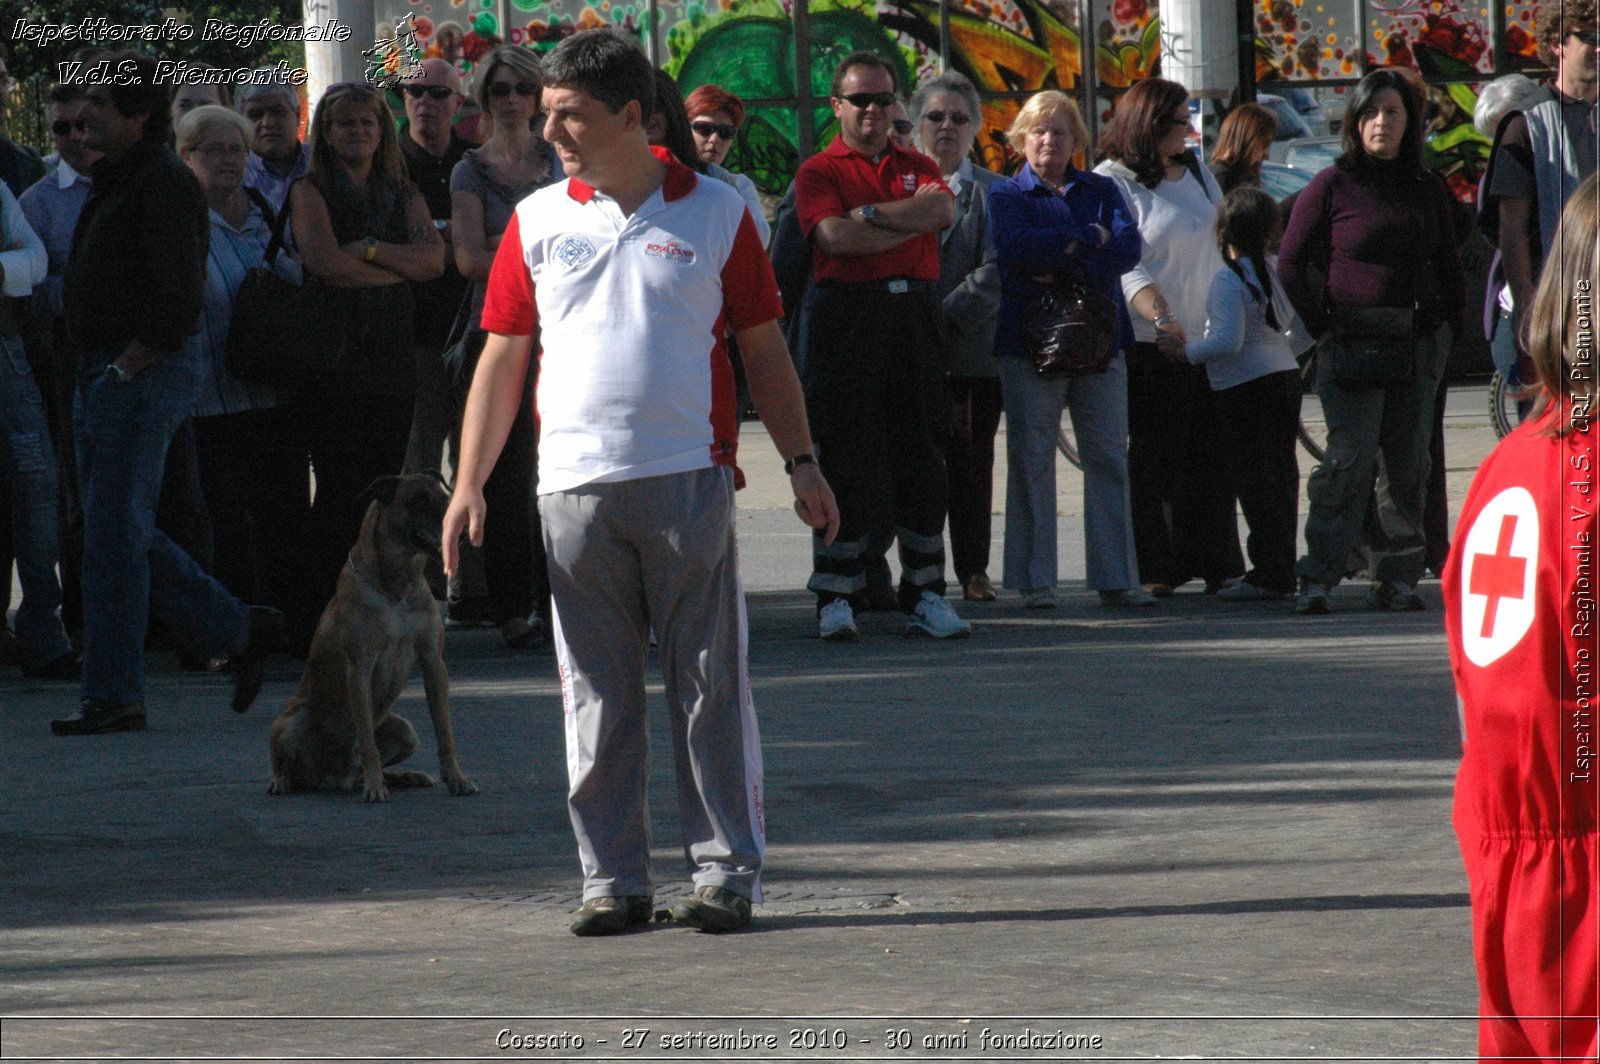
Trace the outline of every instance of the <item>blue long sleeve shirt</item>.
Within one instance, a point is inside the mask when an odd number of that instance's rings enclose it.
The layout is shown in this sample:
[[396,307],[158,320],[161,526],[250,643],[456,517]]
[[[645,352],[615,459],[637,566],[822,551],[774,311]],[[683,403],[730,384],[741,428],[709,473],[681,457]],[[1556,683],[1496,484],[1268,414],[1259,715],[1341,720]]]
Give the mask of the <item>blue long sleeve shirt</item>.
[[[1052,191],[1026,163],[1017,175],[994,185],[989,191],[988,206],[1000,273],[1002,294],[996,329],[995,352],[1000,357],[1028,357],[1020,334],[1023,309],[1047,287],[1035,277],[1054,276],[1076,262],[1089,282],[1118,305],[1117,348],[1125,351],[1134,337],[1119,278],[1139,262],[1143,247],[1137,224],[1114,181],[1104,176],[1070,167],[1061,191]],[[1103,245],[1095,226],[1101,226],[1111,235]],[[1070,256],[1066,248],[1075,240],[1078,244]]]

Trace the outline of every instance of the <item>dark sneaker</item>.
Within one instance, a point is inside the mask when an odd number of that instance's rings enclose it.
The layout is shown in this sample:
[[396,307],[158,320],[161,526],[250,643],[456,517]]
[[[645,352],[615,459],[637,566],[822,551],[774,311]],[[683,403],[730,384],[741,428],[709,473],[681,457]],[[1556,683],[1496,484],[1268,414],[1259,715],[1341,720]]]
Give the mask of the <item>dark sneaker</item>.
[[1294,600],[1296,612],[1301,614],[1316,615],[1325,615],[1331,612],[1328,586],[1303,577]]
[[51,732],[56,735],[88,735],[124,731],[144,730],[146,726],[146,715],[143,703],[118,704],[107,700],[88,698],[81,701],[78,711],[68,717],[51,721]]
[[242,713],[249,709],[259,692],[264,680],[266,659],[283,638],[284,615],[276,609],[263,606],[251,606],[248,613],[247,636],[245,646],[230,657],[230,667],[234,673],[234,688],[231,705],[235,712]]
[[569,928],[573,934],[582,937],[604,936],[621,933],[628,928],[648,923],[652,915],[653,898],[649,896],[605,896],[586,900],[570,921]]
[[751,903],[747,898],[724,888],[707,886],[699,888],[691,898],[674,906],[671,912],[675,922],[702,932],[721,933],[740,929],[748,925],[751,919]]
[[1369,592],[1368,603],[1372,609],[1392,611],[1420,611],[1425,609],[1425,603],[1411,585],[1400,581],[1381,581],[1373,584]]

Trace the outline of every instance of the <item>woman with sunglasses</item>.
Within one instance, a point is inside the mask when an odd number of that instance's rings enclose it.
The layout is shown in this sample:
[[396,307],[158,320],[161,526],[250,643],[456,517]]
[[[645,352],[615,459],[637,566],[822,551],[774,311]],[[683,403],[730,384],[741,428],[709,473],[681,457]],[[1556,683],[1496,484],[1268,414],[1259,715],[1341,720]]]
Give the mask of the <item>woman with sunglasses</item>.
[[[1435,403],[1452,341],[1464,317],[1464,281],[1455,238],[1455,203],[1442,179],[1423,165],[1422,99],[1396,70],[1378,69],[1357,85],[1342,127],[1342,155],[1313,179],[1296,200],[1280,250],[1279,277],[1298,314],[1321,344],[1315,385],[1328,428],[1327,454],[1307,481],[1308,510],[1304,531],[1307,552],[1296,565],[1298,613],[1328,614],[1330,590],[1345,576],[1347,558],[1365,530],[1372,584],[1367,604],[1377,609],[1420,610],[1425,607],[1415,588],[1426,568],[1424,514]],[[1356,317],[1383,308],[1391,319],[1407,315],[1409,334],[1401,364],[1387,382],[1353,381],[1329,347],[1332,338],[1351,334]],[[1380,455],[1388,486],[1387,499],[1376,508],[1376,521],[1364,521]]]
[[765,208],[754,182],[748,176],[726,169],[725,162],[746,119],[746,110],[739,97],[718,85],[707,83],[695,88],[684,101],[690,129],[700,157],[706,164],[720,168],[727,176],[725,180],[742,194],[765,244],[771,235],[765,218]]
[[340,365],[330,379],[301,398],[317,485],[312,522],[324,554],[314,599],[323,603],[330,596],[362,518],[354,500],[375,478],[402,470],[413,413],[416,367],[412,346],[413,284],[440,276],[444,263],[444,245],[421,192],[407,178],[392,115],[382,95],[368,84],[336,84],[322,98],[312,119],[310,171],[290,190],[293,232],[307,274],[338,291],[347,341]]
[[[515,46],[497,46],[474,69],[474,99],[490,124],[490,134],[483,146],[467,151],[451,176],[453,248],[456,265],[469,285],[466,304],[471,326],[471,353],[475,356],[487,335],[476,327],[482,311],[486,284],[501,238],[519,201],[562,176],[559,160],[538,129],[542,82],[538,57],[530,50]],[[539,519],[531,495],[537,453],[531,401],[538,371],[536,361],[531,367],[522,402],[504,448],[484,488],[490,514],[482,549],[491,620],[499,625],[506,646],[523,650],[545,640],[542,616],[548,612],[548,582]]]
[[1175,342],[1201,337],[1206,321],[1206,301],[1212,280],[1224,264],[1214,238],[1215,209],[1223,196],[1214,179],[1188,149],[1189,97],[1182,84],[1153,77],[1137,84],[1122,96],[1101,145],[1107,158],[1094,171],[1113,179],[1137,222],[1143,246],[1140,262],[1122,275],[1122,289],[1132,316],[1133,342],[1128,351],[1128,467],[1137,567],[1150,594],[1163,598],[1194,577],[1202,577],[1210,594],[1238,581],[1245,571],[1238,538],[1234,501],[1224,469],[1205,368],[1167,360],[1157,342],[1168,336]]

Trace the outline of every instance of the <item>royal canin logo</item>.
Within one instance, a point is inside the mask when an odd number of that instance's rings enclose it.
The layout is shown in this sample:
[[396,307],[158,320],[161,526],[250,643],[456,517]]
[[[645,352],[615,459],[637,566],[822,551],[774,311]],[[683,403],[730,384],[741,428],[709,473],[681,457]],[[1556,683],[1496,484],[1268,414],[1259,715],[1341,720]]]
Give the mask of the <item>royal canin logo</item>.
[[661,258],[683,265],[692,264],[696,256],[694,249],[673,240],[663,243],[646,243],[644,251],[647,256]]

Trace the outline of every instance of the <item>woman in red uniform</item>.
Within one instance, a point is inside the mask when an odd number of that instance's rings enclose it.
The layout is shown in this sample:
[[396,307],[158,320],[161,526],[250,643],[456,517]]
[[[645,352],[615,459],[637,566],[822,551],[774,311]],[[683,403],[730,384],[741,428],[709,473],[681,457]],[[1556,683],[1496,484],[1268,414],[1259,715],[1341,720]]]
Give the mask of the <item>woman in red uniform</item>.
[[1600,619],[1595,616],[1600,466],[1593,289],[1600,270],[1600,186],[1592,175],[1570,198],[1529,317],[1528,349],[1536,364],[1541,392],[1537,413],[1498,446],[1481,468],[1466,500],[1443,580],[1453,672],[1462,708],[1464,746],[1453,816],[1470,885],[1480,1004],[1480,1054],[1483,1059],[1596,1060],[1600,975],[1600,850],[1596,843],[1600,696]]

